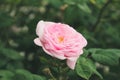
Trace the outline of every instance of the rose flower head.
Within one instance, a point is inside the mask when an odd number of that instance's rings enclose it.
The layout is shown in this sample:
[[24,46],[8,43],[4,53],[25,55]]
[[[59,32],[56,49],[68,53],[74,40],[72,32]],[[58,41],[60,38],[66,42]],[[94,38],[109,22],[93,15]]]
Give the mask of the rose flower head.
[[83,48],[87,45],[87,41],[86,40],[82,35],[83,34],[81,34],[74,29],[68,25],[67,24],[59,23],[44,21],[39,21],[38,25],[37,23],[36,33],[38,37],[35,40],[34,38],[34,43],[39,46],[41,46],[46,53],[54,57],[62,60],[66,59],[67,60],[67,64],[69,68],[74,69],[75,67],[75,63],[76,65],[77,60],[79,57],[83,52]]

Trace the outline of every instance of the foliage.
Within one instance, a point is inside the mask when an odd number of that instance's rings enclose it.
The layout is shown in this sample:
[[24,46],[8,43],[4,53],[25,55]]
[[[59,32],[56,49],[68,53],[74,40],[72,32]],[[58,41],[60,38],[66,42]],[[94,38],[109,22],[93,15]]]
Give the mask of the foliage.
[[[118,0],[0,0],[0,80],[114,80],[119,80],[120,76],[120,62],[120,31],[119,33],[120,27],[120,22],[119,24],[120,16],[119,5],[120,1]],[[55,59],[45,54],[42,48],[38,47],[34,45],[33,41],[36,36],[35,32],[36,24],[37,24],[39,20],[51,21],[58,22],[62,22],[70,25],[74,27],[77,31],[81,33],[86,37],[88,41],[88,45],[84,51],[84,55],[80,56],[77,62],[75,70],[71,70],[67,68],[63,61],[62,61]]]

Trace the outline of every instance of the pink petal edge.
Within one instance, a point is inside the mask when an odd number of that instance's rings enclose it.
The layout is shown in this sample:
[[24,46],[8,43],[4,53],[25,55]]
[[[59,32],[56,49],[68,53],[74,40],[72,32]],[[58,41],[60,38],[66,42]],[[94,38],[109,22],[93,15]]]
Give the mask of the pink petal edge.
[[39,38],[35,38],[37,39],[34,39],[34,43],[39,46],[43,46],[42,45]]
[[67,63],[68,67],[74,70],[78,57],[72,57],[67,59]]
[[36,30],[36,33],[41,39],[44,32],[45,22],[41,20],[41,21],[38,22]]
[[63,60],[67,58],[62,55],[54,54],[53,53],[53,57],[55,57],[61,60]]

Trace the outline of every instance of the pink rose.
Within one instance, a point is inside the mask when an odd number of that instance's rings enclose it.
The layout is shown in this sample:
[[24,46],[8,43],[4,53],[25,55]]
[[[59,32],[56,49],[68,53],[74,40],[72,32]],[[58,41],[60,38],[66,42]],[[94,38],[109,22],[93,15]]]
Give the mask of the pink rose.
[[69,25],[60,23],[48,22],[41,21],[37,24],[36,33],[38,37],[39,38],[34,39],[35,44],[42,47],[45,52],[50,55],[57,58],[62,60],[67,59],[67,65],[72,69],[76,68],[75,67],[76,62],[79,57],[83,52],[83,46],[84,48],[87,44],[87,42],[85,38],[79,33],[71,27]]

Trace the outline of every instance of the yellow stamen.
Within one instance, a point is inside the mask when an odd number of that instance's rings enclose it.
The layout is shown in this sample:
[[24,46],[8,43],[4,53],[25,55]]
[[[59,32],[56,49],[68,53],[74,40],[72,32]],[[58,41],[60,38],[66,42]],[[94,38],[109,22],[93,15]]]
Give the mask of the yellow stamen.
[[63,42],[64,38],[65,37],[60,36],[59,38],[58,36],[59,43]]

